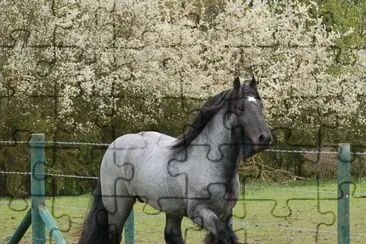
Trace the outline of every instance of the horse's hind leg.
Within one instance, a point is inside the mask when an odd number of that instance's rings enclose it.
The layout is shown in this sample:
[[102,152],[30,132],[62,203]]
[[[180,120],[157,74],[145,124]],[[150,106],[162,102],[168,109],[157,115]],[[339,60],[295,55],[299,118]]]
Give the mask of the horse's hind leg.
[[106,197],[108,198],[103,198],[103,202],[108,213],[109,236],[110,242],[112,244],[116,244],[121,242],[123,227],[130,213],[135,202],[136,201],[134,197],[116,197],[118,198],[110,197]]
[[182,237],[181,228],[181,224],[183,216],[178,216],[174,215],[166,214],[166,222],[164,234],[165,234],[165,242],[168,244],[184,244],[184,241]]
[[[124,181],[116,180],[114,184],[102,184],[102,193],[103,204],[108,213],[109,237],[110,243],[113,244],[120,243],[122,236],[123,227],[129,215],[136,200],[136,197],[128,194],[127,188]],[[110,185],[115,186],[110,188]]]
[[132,200],[128,200],[124,200],[118,201],[118,208],[116,212],[114,213],[108,213],[108,217],[109,229],[111,237],[113,241],[112,243],[119,243],[121,242],[123,227],[132,209],[135,200],[131,201]]

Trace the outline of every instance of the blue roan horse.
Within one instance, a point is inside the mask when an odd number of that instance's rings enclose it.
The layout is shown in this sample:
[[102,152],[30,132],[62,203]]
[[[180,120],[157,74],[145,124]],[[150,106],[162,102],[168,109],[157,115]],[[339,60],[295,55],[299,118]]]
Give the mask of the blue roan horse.
[[118,138],[110,145],[103,158],[100,171],[100,180],[94,193],[94,203],[85,221],[81,238],[79,243],[120,243],[122,230],[126,220],[136,200],[143,201],[166,214],[165,239],[166,243],[184,243],[181,231],[181,219],[186,216],[209,232],[205,243],[236,243],[237,239],[229,224],[233,209],[239,193],[238,166],[242,157],[247,158],[269,146],[272,139],[271,132],[262,114],[262,104],[256,86],[255,78],[244,82],[242,86],[238,77],[233,81],[233,88],[222,92],[211,98],[205,103],[187,131],[177,139],[157,132],[142,132],[135,134],[127,134]]

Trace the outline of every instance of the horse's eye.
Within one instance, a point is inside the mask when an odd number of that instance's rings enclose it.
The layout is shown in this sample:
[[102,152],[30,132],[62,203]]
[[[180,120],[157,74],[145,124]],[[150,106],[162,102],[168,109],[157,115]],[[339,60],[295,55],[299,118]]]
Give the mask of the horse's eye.
[[241,105],[237,108],[241,111],[244,111],[245,110],[244,105]]

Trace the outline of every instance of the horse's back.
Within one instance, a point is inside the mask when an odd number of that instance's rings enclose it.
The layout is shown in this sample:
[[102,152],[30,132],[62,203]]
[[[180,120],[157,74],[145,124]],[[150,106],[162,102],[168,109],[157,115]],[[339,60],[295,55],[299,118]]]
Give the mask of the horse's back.
[[[102,167],[108,165],[112,166],[119,165],[123,165],[127,163],[131,164],[135,167],[140,167],[146,164],[157,164],[162,163],[157,159],[163,159],[168,156],[172,145],[175,140],[175,138],[157,132],[149,131],[132,134],[126,134],[116,139],[108,148],[104,156],[102,163]],[[154,157],[159,154],[159,158]]]
[[135,195],[147,202],[154,207],[160,210],[164,210],[168,212],[176,212],[176,209],[183,209],[184,205],[183,200],[177,200],[173,203],[160,205],[161,198],[168,197],[181,198],[183,193],[182,180],[172,176],[168,170],[169,164],[173,157],[171,147],[176,139],[172,137],[156,132],[147,131],[134,134],[126,134],[116,139],[109,147],[104,156],[101,168],[101,176],[108,181],[108,185],[115,187],[116,180],[122,183],[122,187],[127,192],[119,192],[122,194]]
[[172,144],[176,139],[176,138],[157,132],[153,131],[145,131],[147,132],[142,132],[135,134],[138,135],[145,139],[146,143],[153,146],[166,147],[170,147]]
[[133,134],[126,134],[119,137],[113,142],[111,144],[108,149],[115,150],[115,149],[124,150],[142,149],[147,147],[148,146],[157,146],[168,147],[172,144],[175,139],[175,138],[158,132],[150,131],[144,131],[146,132],[141,132]]

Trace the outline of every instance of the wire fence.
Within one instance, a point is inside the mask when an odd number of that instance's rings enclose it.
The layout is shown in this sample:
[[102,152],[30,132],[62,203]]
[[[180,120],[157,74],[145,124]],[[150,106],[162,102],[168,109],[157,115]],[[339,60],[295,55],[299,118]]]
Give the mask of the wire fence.
[[[113,144],[109,143],[82,142],[70,141],[41,141],[38,143],[42,143],[50,145],[56,145],[61,146],[59,145],[70,146],[88,146],[107,147]],[[336,151],[309,150],[298,150],[276,149],[266,149],[265,152],[275,153],[296,154],[330,154],[335,155],[339,153]],[[83,179],[96,180],[99,178],[96,176],[77,175],[71,174],[61,174],[45,172],[47,173],[41,175],[43,176],[64,178]],[[10,140],[0,140],[0,145],[15,145],[19,144],[28,145],[29,141],[22,140],[18,141]],[[20,171],[7,171],[1,170],[0,173],[2,175],[32,175],[32,172]],[[366,155],[366,152],[352,152],[352,154],[357,155]]]
[[[294,150],[272,149],[268,149],[264,152],[276,153],[299,154],[338,154],[338,151],[332,151],[310,150]],[[105,143],[83,142],[78,142],[70,141],[72,142],[60,141],[44,141],[38,143],[43,143],[51,145],[55,145],[78,146],[98,146],[107,147],[112,144]],[[57,177],[67,178],[82,179],[87,179],[96,180],[99,178],[96,176],[89,176],[77,175],[63,174],[49,173],[45,173],[44,176]],[[31,172],[7,171],[1,170],[0,174],[7,175],[31,175]],[[29,141],[16,141],[7,140],[3,141],[0,141],[0,145],[8,145],[25,144],[29,144]],[[353,152],[353,154],[358,155],[366,155],[366,152]]]
[[[273,232],[281,231],[301,233],[302,232],[330,235],[337,235],[337,230],[323,230],[304,228],[298,228],[289,226],[266,223],[258,223],[258,221],[251,221],[239,219],[234,220],[244,228],[266,229],[266,231]],[[251,187],[246,186],[245,190],[271,189],[277,191],[285,191],[304,192],[314,194],[318,193],[336,195],[336,191],[317,190],[307,189],[301,189],[279,186],[261,186]],[[82,142],[77,142],[73,141],[69,142],[65,141],[41,141],[40,143],[53,146],[77,146],[108,147],[112,144],[106,143]],[[298,154],[325,154],[336,155],[340,152],[325,150],[301,150],[273,149],[267,149],[266,152],[273,153]],[[60,174],[48,172],[44,174],[35,174],[50,177],[54,177],[93,180],[97,180],[98,176],[93,176],[69,174]],[[69,206],[57,204],[52,204],[51,208],[66,212],[69,211],[74,210],[85,213],[88,208],[86,207]],[[29,145],[29,141],[21,140],[23,141],[4,140],[6,141],[0,141],[0,145],[11,146],[18,145]],[[32,172],[20,171],[5,171],[0,171],[0,175],[20,175],[29,176],[33,174]],[[362,240],[366,235],[360,232],[352,231],[351,235],[351,239]],[[143,218],[148,216],[156,218],[156,215],[151,215],[141,210],[135,212],[136,215]],[[69,216],[73,219],[79,219],[80,221],[73,221],[72,223],[80,226],[82,224],[84,216]],[[29,208],[32,204],[18,203],[12,202],[11,206],[25,207]],[[366,197],[366,192],[357,192],[357,197]],[[366,152],[359,152],[352,152],[352,154],[361,156],[366,155]],[[1,202],[0,206],[10,206],[10,203]],[[6,237],[6,235],[0,235],[1,237]],[[146,230],[143,231],[147,233]]]
[[[41,141],[38,143],[42,143],[50,145],[67,146],[91,146],[104,147],[108,147],[114,143],[103,143],[87,142],[65,141]],[[275,153],[296,154],[330,154],[335,155],[339,153],[336,151],[309,150],[298,150],[276,149],[266,149],[265,152]],[[87,176],[79,175],[63,174],[49,173],[45,173],[44,176],[81,179],[87,179],[96,180],[99,178],[96,176]],[[0,145],[15,145],[19,144],[28,145],[29,141],[22,140],[18,141],[10,140],[0,140]],[[1,170],[0,174],[5,175],[31,175],[31,172],[7,171]],[[366,152],[352,152],[352,154],[357,155],[366,155]]]

